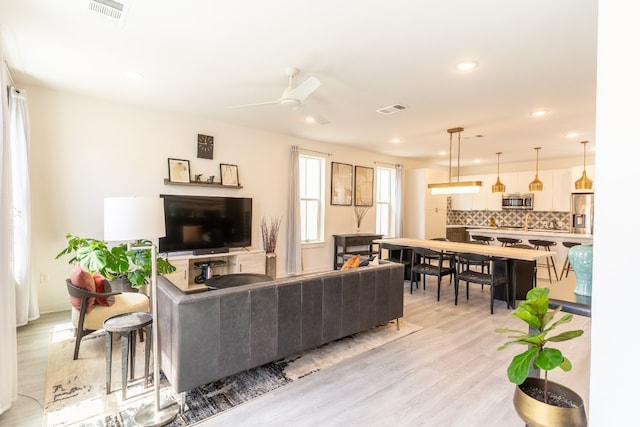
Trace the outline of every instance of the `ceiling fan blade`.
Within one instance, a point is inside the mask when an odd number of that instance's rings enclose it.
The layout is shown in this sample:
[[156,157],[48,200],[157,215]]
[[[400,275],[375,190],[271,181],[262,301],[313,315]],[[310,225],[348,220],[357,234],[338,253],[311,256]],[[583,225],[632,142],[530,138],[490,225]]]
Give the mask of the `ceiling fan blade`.
[[279,104],[281,100],[274,100],[276,101],[271,101],[256,103],[237,105],[228,107],[226,108],[232,109],[239,108],[252,107],[257,106],[268,105]]
[[309,121],[323,125],[328,124],[329,120],[324,117],[323,116],[312,111],[303,105],[296,109],[295,111],[303,115],[307,121]]
[[321,85],[320,81],[314,77],[309,77],[309,78],[289,92],[286,96],[286,99],[291,99],[296,100],[302,102],[313,92]]

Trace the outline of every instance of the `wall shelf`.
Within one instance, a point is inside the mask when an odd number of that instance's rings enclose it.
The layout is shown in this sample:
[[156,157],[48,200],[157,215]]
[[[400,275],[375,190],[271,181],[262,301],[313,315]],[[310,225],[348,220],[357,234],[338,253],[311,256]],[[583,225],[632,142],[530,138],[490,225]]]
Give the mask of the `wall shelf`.
[[191,186],[214,187],[231,188],[235,189],[239,189],[244,188],[240,185],[223,185],[219,183],[193,182],[185,183],[187,182],[173,182],[165,178],[163,183],[166,185],[174,185]]

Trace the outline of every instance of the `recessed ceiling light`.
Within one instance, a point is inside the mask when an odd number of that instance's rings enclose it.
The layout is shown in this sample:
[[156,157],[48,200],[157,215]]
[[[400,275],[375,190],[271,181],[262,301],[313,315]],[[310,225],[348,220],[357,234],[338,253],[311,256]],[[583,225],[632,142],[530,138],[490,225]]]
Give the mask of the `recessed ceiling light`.
[[396,144],[401,142],[402,141],[398,138],[394,138],[390,141],[395,144]]
[[305,121],[308,123],[315,123],[315,118],[311,116],[309,116],[305,118]]
[[141,73],[133,71],[128,71],[124,73],[125,75],[128,79],[133,80],[141,79],[144,77]]
[[477,67],[479,62],[475,61],[463,61],[465,62],[461,62],[456,65],[456,69],[459,71],[468,71],[473,69]]
[[567,133],[566,136],[568,138],[575,138],[579,136],[580,135],[576,132],[569,132],[571,133]]
[[547,110],[536,110],[530,113],[530,115],[534,117],[541,117],[546,115],[550,112]]
[[440,150],[439,155],[443,156],[447,154],[449,154],[445,151],[441,151]]

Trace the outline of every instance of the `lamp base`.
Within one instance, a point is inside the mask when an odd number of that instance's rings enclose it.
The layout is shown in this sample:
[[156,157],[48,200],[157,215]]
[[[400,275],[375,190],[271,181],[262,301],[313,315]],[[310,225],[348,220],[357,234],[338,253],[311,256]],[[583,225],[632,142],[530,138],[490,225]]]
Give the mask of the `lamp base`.
[[134,418],[135,425],[150,427],[164,426],[175,419],[179,411],[179,406],[177,402],[171,402],[167,405],[158,409],[157,409],[154,401],[141,407],[135,415]]

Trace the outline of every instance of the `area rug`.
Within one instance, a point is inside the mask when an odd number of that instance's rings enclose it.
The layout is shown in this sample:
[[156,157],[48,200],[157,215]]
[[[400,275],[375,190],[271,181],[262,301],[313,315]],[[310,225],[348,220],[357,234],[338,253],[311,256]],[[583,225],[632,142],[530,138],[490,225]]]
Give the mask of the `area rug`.
[[[83,339],[78,360],[72,361],[74,343],[72,326],[68,324],[57,327],[50,334],[48,366],[45,393],[44,426],[82,426],[127,427],[135,425],[133,417],[142,405],[153,402],[153,387],[145,388],[140,377],[144,367],[144,344],[138,343],[136,354],[136,379],[128,384],[126,400],[122,401],[120,351],[119,340],[114,340],[111,394],[106,394],[105,334],[97,332]],[[191,390],[186,393],[185,410],[169,425],[174,426],[189,426],[318,371],[423,329],[401,319],[399,332],[394,322],[353,335],[291,357],[264,365]],[[176,401],[178,397],[166,379],[161,375],[160,391],[161,401]]]

